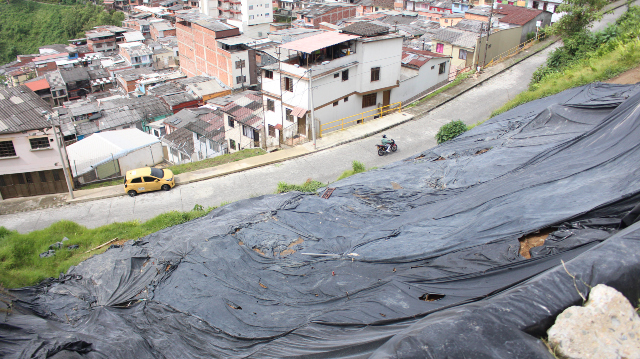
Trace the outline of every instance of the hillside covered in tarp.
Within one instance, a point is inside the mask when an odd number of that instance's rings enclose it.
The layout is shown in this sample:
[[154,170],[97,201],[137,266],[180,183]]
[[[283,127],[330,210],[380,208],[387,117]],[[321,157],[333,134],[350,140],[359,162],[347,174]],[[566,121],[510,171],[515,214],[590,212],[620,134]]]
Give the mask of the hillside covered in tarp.
[[[328,199],[316,194],[290,193],[258,197],[226,205],[197,220],[166,229],[88,259],[59,278],[10,292],[12,309],[0,312],[0,357],[71,358],[188,358],[231,357],[274,358],[366,357],[537,358],[551,356],[538,338],[566,306],[581,303],[580,293],[588,294],[588,286],[603,282],[619,290],[635,303],[640,295],[640,227],[636,224],[621,230],[621,219],[640,203],[640,86],[592,84],[528,103],[496,117],[457,138],[411,158],[331,184],[335,189]],[[532,248],[528,259],[520,254],[520,238],[536,231],[550,232],[543,245]]]

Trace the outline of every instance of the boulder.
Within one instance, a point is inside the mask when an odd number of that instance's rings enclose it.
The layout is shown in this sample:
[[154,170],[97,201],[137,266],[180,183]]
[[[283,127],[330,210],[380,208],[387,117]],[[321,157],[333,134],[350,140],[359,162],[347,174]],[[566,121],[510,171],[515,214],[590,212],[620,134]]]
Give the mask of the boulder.
[[612,358],[640,359],[640,318],[631,304],[619,291],[600,283],[592,289],[588,300],[583,307],[574,306],[567,309],[558,316],[555,323],[548,331],[548,337],[549,343],[558,357],[571,359]]

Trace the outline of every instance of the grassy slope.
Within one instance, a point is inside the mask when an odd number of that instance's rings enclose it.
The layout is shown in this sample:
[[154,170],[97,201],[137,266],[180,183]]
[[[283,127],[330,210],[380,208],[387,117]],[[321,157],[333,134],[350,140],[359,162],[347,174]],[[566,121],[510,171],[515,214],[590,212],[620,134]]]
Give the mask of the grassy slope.
[[[0,227],[0,286],[12,288],[35,284],[46,278],[56,277],[61,273],[66,273],[69,267],[77,264],[93,255],[104,252],[109,246],[88,253],[84,252],[115,238],[122,240],[136,239],[168,227],[186,222],[205,215],[214,208],[205,209],[198,205],[194,210],[187,212],[180,212],[174,211],[162,214],[143,223],[136,221],[111,224],[92,229],[87,228],[70,221],[60,221],[43,230],[35,231],[27,234],[23,234]],[[63,239],[68,238],[62,249],[56,249],[56,256],[41,259],[38,254],[48,250],[50,245]],[[68,251],[67,246],[78,244],[78,249]]]
[[28,54],[37,53],[40,46],[51,44],[67,44],[69,39],[84,37],[84,31],[90,29],[94,26],[107,24],[120,25],[125,16],[118,12],[107,12],[100,6],[95,6],[91,4],[67,6],[68,5],[45,4],[31,1],[19,0],[10,0],[9,4],[5,1],[0,1],[0,63],[15,61],[15,56],[19,54]]

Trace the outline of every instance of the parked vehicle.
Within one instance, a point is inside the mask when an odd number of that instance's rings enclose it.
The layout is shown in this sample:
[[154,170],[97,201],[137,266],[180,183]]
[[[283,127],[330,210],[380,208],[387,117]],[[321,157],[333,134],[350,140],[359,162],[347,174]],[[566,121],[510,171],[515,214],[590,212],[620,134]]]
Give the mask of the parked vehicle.
[[124,190],[129,196],[134,197],[139,193],[160,190],[168,191],[175,186],[175,180],[173,172],[168,169],[161,169],[148,167],[131,170],[126,172],[124,180]]
[[[382,156],[388,153],[386,150],[386,146],[382,144],[376,144],[376,145],[378,149],[378,155],[381,156]],[[391,138],[390,151],[393,152],[397,151],[397,145],[396,145],[394,140],[392,139]]]

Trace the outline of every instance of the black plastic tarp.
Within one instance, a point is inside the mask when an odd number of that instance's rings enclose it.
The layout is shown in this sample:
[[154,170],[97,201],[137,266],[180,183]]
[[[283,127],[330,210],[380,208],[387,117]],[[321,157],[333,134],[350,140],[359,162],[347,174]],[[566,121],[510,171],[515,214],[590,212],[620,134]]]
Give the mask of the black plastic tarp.
[[[640,202],[640,145],[640,86],[594,84],[528,103],[492,119],[457,138],[413,157],[330,184],[336,188],[327,200],[315,194],[290,193],[258,197],[226,205],[195,221],[166,229],[88,259],[59,277],[33,287],[11,290],[12,310],[0,312],[0,357],[165,358],[252,357],[383,357],[484,358],[543,357],[549,353],[539,339],[562,308],[578,303],[589,288],[582,282],[611,284],[633,300],[638,299],[640,228],[636,223],[620,233],[620,220]],[[552,231],[543,246],[532,249],[530,260],[519,255],[520,237],[544,229]]]

